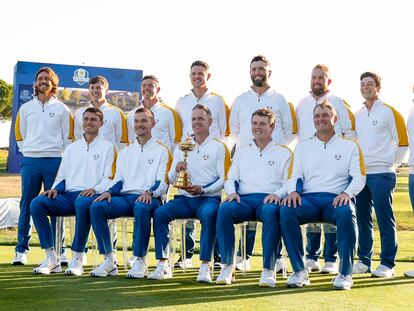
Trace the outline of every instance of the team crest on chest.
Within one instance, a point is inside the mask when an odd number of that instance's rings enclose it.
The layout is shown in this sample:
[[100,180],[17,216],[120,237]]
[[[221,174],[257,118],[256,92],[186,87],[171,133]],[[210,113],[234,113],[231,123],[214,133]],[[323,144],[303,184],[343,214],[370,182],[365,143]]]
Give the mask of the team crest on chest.
[[378,122],[377,120],[373,120],[372,122],[373,126],[376,126]]
[[203,159],[206,160],[210,159],[209,158],[209,155],[205,154],[204,156],[203,154]]
[[96,154],[92,157],[96,160],[99,159],[99,154]]
[[336,160],[340,160],[341,159],[341,155],[339,154],[337,154],[334,156]]
[[50,119],[51,117],[52,119],[55,115],[55,113],[51,112],[49,114]]
[[148,164],[152,165],[151,164],[153,163],[154,159],[149,159],[147,160]]
[[276,163],[272,160],[269,160],[268,163],[269,166],[272,166]]

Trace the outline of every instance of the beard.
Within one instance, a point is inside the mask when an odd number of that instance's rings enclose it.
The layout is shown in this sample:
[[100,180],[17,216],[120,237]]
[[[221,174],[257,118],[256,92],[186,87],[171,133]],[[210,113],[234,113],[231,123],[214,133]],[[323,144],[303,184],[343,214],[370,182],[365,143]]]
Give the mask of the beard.
[[327,91],[323,86],[319,85],[313,85],[315,86],[311,86],[312,93],[317,96],[321,96],[322,95]]
[[[42,84],[38,85],[35,85],[35,91],[40,94],[45,94],[51,92],[52,88],[47,84]],[[46,88],[43,87],[46,86]]]
[[260,77],[260,79],[257,79],[258,76],[251,76],[251,80],[254,86],[258,87],[262,87],[267,84],[268,81],[267,76]]

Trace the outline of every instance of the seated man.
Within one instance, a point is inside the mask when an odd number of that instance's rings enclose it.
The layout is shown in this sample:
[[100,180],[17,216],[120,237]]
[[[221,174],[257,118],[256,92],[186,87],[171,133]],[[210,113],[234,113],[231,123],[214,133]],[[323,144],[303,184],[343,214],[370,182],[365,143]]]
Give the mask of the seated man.
[[54,248],[52,229],[47,216],[69,216],[76,215],[76,225],[74,239],[72,245],[73,257],[65,273],[69,275],[81,275],[83,271],[83,256],[90,229],[89,206],[95,198],[97,193],[102,193],[110,183],[114,173],[115,150],[113,145],[109,142],[105,141],[99,133],[99,129],[103,124],[103,114],[98,108],[92,107],[86,109],[83,115],[83,137],[66,148],[57,176],[52,189],[44,192],[31,202],[30,208],[41,246],[46,252],[47,259],[32,271],[36,274],[48,274],[62,271],[60,262]]
[[334,125],[336,120],[335,112],[329,103],[324,102],[316,105],[313,111],[313,119],[316,130],[315,136],[298,144],[295,151],[292,177],[288,181],[287,188],[289,195],[283,200],[284,204],[280,210],[280,217],[282,234],[291,262],[294,271],[287,281],[287,287],[300,287],[310,284],[307,270],[303,259],[304,255],[302,236],[300,225],[312,222],[325,222],[335,224],[337,228],[337,240],[340,263],[339,273],[333,281],[333,289],[350,289],[352,285],[352,264],[355,252],[356,234],[356,220],[355,207],[351,201],[364,187],[366,178],[363,157],[358,145],[354,142],[343,138],[335,133]]
[[178,147],[175,151],[173,163],[169,175],[170,181],[174,182],[176,173],[187,169],[191,180],[191,187],[184,189],[180,189],[179,194],[171,201],[156,210],[154,214],[154,228],[156,257],[159,261],[155,271],[150,274],[148,278],[160,280],[172,277],[172,273],[167,261],[169,257],[169,223],[175,219],[198,218],[202,225],[201,233],[200,258],[202,262],[197,279],[198,282],[211,282],[211,278],[208,264],[211,259],[216,237],[216,220],[217,212],[221,199],[221,193],[224,183],[225,173],[230,165],[230,154],[226,146],[218,140],[212,138],[209,132],[212,121],[211,112],[209,108],[198,103],[192,110],[192,127],[194,131],[192,143],[196,145],[196,150],[188,152],[188,163],[183,161],[183,153]]
[[151,225],[151,217],[154,211],[161,203],[161,197],[166,191],[168,187],[166,176],[172,160],[168,148],[157,141],[151,135],[151,131],[155,124],[153,112],[146,108],[138,108],[135,113],[134,120],[136,137],[135,142],[120,152],[117,161],[117,168],[115,177],[108,190],[98,197],[90,207],[91,222],[96,236],[99,251],[104,257],[103,263],[91,272],[91,276],[102,277],[118,274],[117,266],[115,262],[108,224],[107,220],[128,216],[135,216],[133,250],[134,254],[137,258],[134,263],[131,270],[127,273],[126,278],[144,278],[148,273],[145,257],[148,251]]
[[260,220],[263,224],[262,238],[263,252],[263,270],[260,281],[258,286],[267,286],[274,287],[276,282],[275,267],[278,250],[281,241],[279,219],[279,203],[285,192],[284,186],[287,180],[292,161],[292,152],[286,147],[272,141],[272,133],[275,127],[275,115],[270,109],[262,108],[253,112],[251,122],[254,141],[247,145],[239,147],[236,151],[225,187],[227,197],[220,207],[218,212],[216,230],[223,266],[220,274],[216,280],[217,284],[231,284],[234,270],[234,247],[235,241],[234,224],[250,220]]

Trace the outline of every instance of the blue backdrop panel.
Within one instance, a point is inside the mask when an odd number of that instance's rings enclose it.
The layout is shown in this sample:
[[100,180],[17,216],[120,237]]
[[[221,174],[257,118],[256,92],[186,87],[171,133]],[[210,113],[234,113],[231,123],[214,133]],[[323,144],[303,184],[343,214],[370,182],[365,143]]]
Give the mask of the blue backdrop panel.
[[17,174],[20,170],[20,166],[22,155],[18,150],[15,137],[14,126],[16,117],[19,107],[32,98],[34,77],[37,71],[42,67],[51,67],[57,74],[59,78],[59,88],[83,88],[87,89],[89,78],[98,75],[104,76],[108,81],[110,86],[110,90],[134,92],[140,93],[140,87],[143,74],[142,70],[137,70],[114,68],[94,67],[86,66],[25,62],[19,61],[15,66],[14,72],[13,91],[12,126],[10,133],[8,163],[8,172]]

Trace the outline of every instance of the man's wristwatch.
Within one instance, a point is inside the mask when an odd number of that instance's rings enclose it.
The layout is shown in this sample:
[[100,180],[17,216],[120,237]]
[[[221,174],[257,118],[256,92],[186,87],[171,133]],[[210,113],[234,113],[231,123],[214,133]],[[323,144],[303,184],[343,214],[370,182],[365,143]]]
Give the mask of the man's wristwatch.
[[146,190],[147,193],[152,197],[153,197],[153,191],[149,189],[150,190]]

